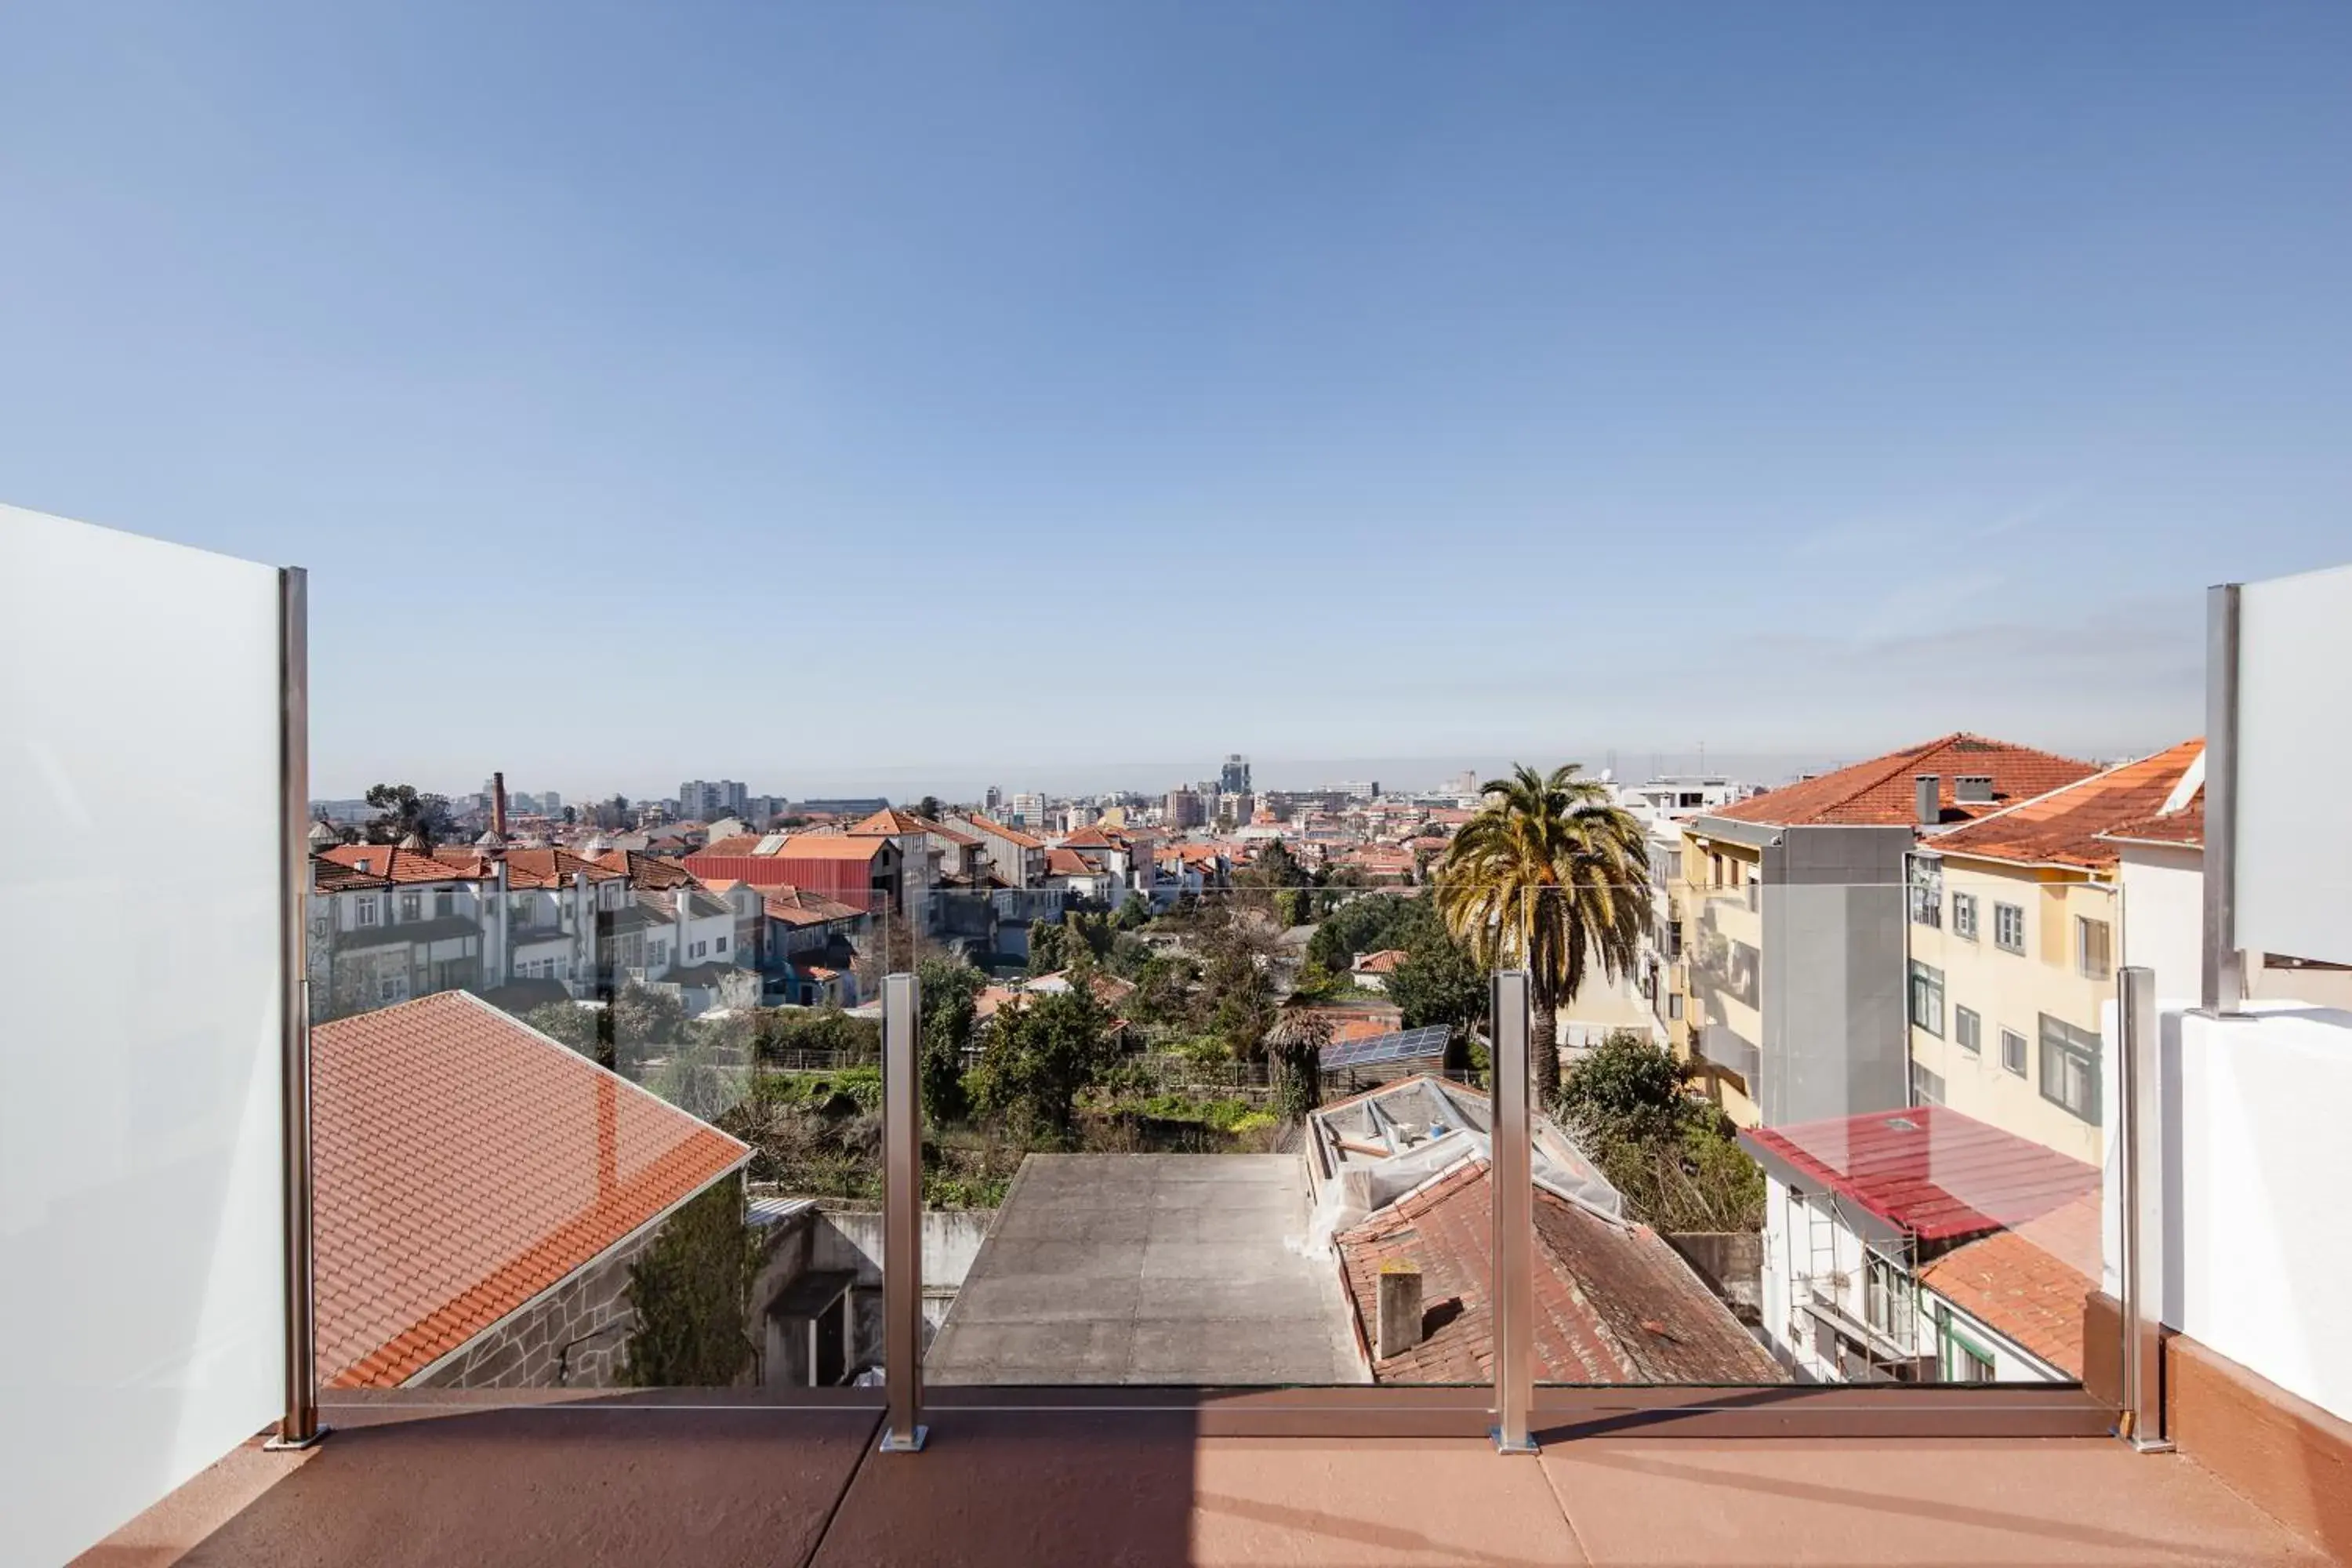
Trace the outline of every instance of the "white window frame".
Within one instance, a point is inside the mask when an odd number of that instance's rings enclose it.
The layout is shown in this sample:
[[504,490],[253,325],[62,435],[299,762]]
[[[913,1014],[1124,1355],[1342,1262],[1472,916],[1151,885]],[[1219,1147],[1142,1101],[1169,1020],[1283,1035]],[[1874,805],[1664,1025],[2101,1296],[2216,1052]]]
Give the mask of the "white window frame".
[[[2074,944],[2077,973],[2084,978],[2099,982],[2113,978],[2113,927],[2108,921],[2077,914],[2074,918]],[[2092,933],[2095,930],[2097,933],[2098,963],[2094,966]]]
[[[1997,901],[1994,906],[1995,945],[2002,951],[2021,955],[2025,952],[2027,942],[2025,911],[2022,905]],[[2014,937],[2011,941],[2010,929],[2013,917]]]
[[1979,940],[1977,896],[1969,893],[1955,891],[1951,894],[1952,907],[1951,931],[1956,938],[1973,942]]
[[[2030,1077],[2030,1038],[2022,1032],[2003,1026],[2000,1031],[2001,1047],[2001,1065],[2005,1070],[2021,1079]],[[2011,1047],[2013,1040],[2016,1047],[2013,1054]]]
[[1972,1057],[1981,1056],[1982,1016],[1967,1006],[1955,1004],[1953,1007],[1953,1038],[1958,1047]]
[[373,894],[357,897],[353,902],[355,923],[362,927],[372,927],[377,924],[377,910],[375,898]]

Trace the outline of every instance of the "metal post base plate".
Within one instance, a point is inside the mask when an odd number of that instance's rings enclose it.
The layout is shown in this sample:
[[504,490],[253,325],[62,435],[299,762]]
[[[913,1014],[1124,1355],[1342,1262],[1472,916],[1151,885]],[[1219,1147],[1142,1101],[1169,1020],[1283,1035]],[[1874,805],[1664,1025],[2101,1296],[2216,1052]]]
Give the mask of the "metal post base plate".
[[885,1428],[877,1451],[887,1454],[920,1452],[927,1443],[929,1428],[923,1425],[914,1426],[910,1435],[902,1435]]
[[1540,1452],[1539,1447],[1531,1436],[1516,1443],[1507,1440],[1499,1427],[1490,1428],[1490,1437],[1498,1454],[1537,1454]]
[[301,1451],[315,1447],[331,1435],[332,1428],[322,1425],[306,1438],[288,1438],[281,1434],[274,1436],[264,1442],[264,1451]]

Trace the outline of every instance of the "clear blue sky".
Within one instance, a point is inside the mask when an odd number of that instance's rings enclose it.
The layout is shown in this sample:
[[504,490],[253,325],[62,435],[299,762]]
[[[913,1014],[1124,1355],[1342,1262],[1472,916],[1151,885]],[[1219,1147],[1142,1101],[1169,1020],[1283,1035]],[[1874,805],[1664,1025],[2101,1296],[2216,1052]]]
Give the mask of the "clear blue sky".
[[1115,762],[1207,771],[1224,750],[1297,759],[1769,752],[1852,754],[1958,727],[2098,754],[2159,745],[2198,727],[2200,587],[2352,558],[2352,5],[141,5],[23,0],[0,11],[0,500],[313,570],[317,786],[332,795],[387,775],[467,788],[496,764],[523,787],[651,789],[693,774],[795,793],[857,779],[1079,784]]

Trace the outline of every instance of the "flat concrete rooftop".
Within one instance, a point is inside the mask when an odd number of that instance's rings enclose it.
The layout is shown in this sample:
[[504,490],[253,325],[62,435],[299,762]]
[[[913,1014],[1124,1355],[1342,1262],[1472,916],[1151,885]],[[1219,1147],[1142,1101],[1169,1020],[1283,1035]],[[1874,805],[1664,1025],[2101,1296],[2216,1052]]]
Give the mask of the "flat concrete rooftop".
[[929,1384],[1324,1384],[1368,1381],[1355,1352],[1334,1262],[1309,1258],[1296,1249],[1308,1219],[1305,1171],[1297,1155],[1031,1154],[1024,1162],[925,1360]]

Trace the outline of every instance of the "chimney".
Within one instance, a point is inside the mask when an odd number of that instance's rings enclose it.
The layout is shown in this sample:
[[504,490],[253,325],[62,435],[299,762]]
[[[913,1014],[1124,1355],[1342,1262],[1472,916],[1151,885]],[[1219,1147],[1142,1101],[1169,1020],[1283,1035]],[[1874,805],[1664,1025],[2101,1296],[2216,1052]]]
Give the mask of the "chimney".
[[1955,775],[1955,800],[1961,804],[1992,804],[1995,799],[1993,781],[1990,775]]
[[1394,1258],[1383,1264],[1377,1278],[1375,1359],[1385,1360],[1415,1348],[1423,1340],[1423,1278],[1417,1263]]
[[502,772],[494,772],[491,808],[492,816],[491,828],[503,842],[508,837],[507,795]]
[[1916,824],[1925,826],[1938,826],[1941,820],[1941,808],[1939,792],[1940,777],[1937,774],[1925,773],[1915,776]]

